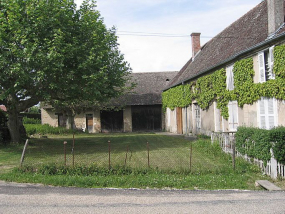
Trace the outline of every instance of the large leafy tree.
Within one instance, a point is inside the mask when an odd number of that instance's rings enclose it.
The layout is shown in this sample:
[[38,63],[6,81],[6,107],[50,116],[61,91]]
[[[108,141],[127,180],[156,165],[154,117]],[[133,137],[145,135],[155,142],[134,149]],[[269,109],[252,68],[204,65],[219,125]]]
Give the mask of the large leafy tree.
[[85,1],[78,10],[73,0],[0,0],[0,103],[6,105],[8,116],[8,126],[13,142],[20,142],[18,114],[41,101],[45,101],[57,106],[61,103],[72,106],[79,103],[98,104],[121,94],[125,90],[126,77],[131,71],[118,49],[117,38],[115,34],[115,29],[107,29],[97,9],[94,1]]

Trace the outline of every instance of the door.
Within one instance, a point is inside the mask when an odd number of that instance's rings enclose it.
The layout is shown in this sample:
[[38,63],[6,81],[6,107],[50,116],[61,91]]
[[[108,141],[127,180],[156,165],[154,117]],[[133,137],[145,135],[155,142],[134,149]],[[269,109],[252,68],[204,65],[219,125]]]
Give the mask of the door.
[[182,109],[181,107],[177,107],[176,110],[177,118],[176,116],[177,120],[177,133],[179,134],[183,134],[183,126],[182,113]]
[[93,131],[93,114],[86,114],[86,127],[89,133],[92,133]]

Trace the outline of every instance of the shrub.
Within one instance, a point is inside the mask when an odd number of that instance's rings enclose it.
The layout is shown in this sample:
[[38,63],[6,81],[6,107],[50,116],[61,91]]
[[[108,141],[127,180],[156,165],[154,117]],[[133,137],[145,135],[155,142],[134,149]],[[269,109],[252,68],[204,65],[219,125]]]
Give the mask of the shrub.
[[41,120],[39,119],[24,117],[23,118],[23,124],[41,124]]
[[[25,124],[26,133],[29,135],[40,134],[44,135],[47,134],[55,134],[53,135],[62,134],[70,134],[74,133],[75,130],[71,129],[67,129],[63,127],[53,127],[47,124],[42,125],[38,124]],[[80,131],[75,131],[78,132]]]
[[247,154],[249,157],[256,158],[263,161],[265,165],[270,160],[271,156],[270,150],[272,146],[271,144],[271,140],[269,136],[270,131],[263,129],[256,128],[250,127],[239,127],[236,134],[236,147],[237,151],[241,153],[243,155]]
[[273,151],[275,159],[280,163],[285,164],[285,127],[278,127],[271,130],[269,135],[271,140],[273,143]]

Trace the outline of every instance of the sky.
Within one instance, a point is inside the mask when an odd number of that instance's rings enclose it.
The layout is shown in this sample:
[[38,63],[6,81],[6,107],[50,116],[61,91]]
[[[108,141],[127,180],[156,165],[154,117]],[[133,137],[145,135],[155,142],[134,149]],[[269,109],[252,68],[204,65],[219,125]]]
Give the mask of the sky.
[[[103,18],[107,28],[116,27],[118,39],[119,48],[125,59],[130,65],[133,72],[179,71],[190,58],[192,54],[190,33],[197,32],[201,33],[201,45],[203,45],[213,37],[261,2],[261,0],[97,0],[97,8]],[[79,6],[83,0],[75,0],[75,3]]]

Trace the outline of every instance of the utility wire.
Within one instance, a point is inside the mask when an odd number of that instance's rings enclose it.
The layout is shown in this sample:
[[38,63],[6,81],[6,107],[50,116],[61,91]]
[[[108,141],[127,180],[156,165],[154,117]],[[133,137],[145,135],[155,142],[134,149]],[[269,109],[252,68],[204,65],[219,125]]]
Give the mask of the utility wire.
[[[133,36],[150,37],[190,37],[190,35],[175,34],[157,33],[140,32],[124,31],[117,31],[117,35],[128,36]],[[246,37],[228,36],[214,36],[216,37],[210,36],[202,36],[199,38],[213,39],[211,38],[218,39],[256,39],[252,37]]]

